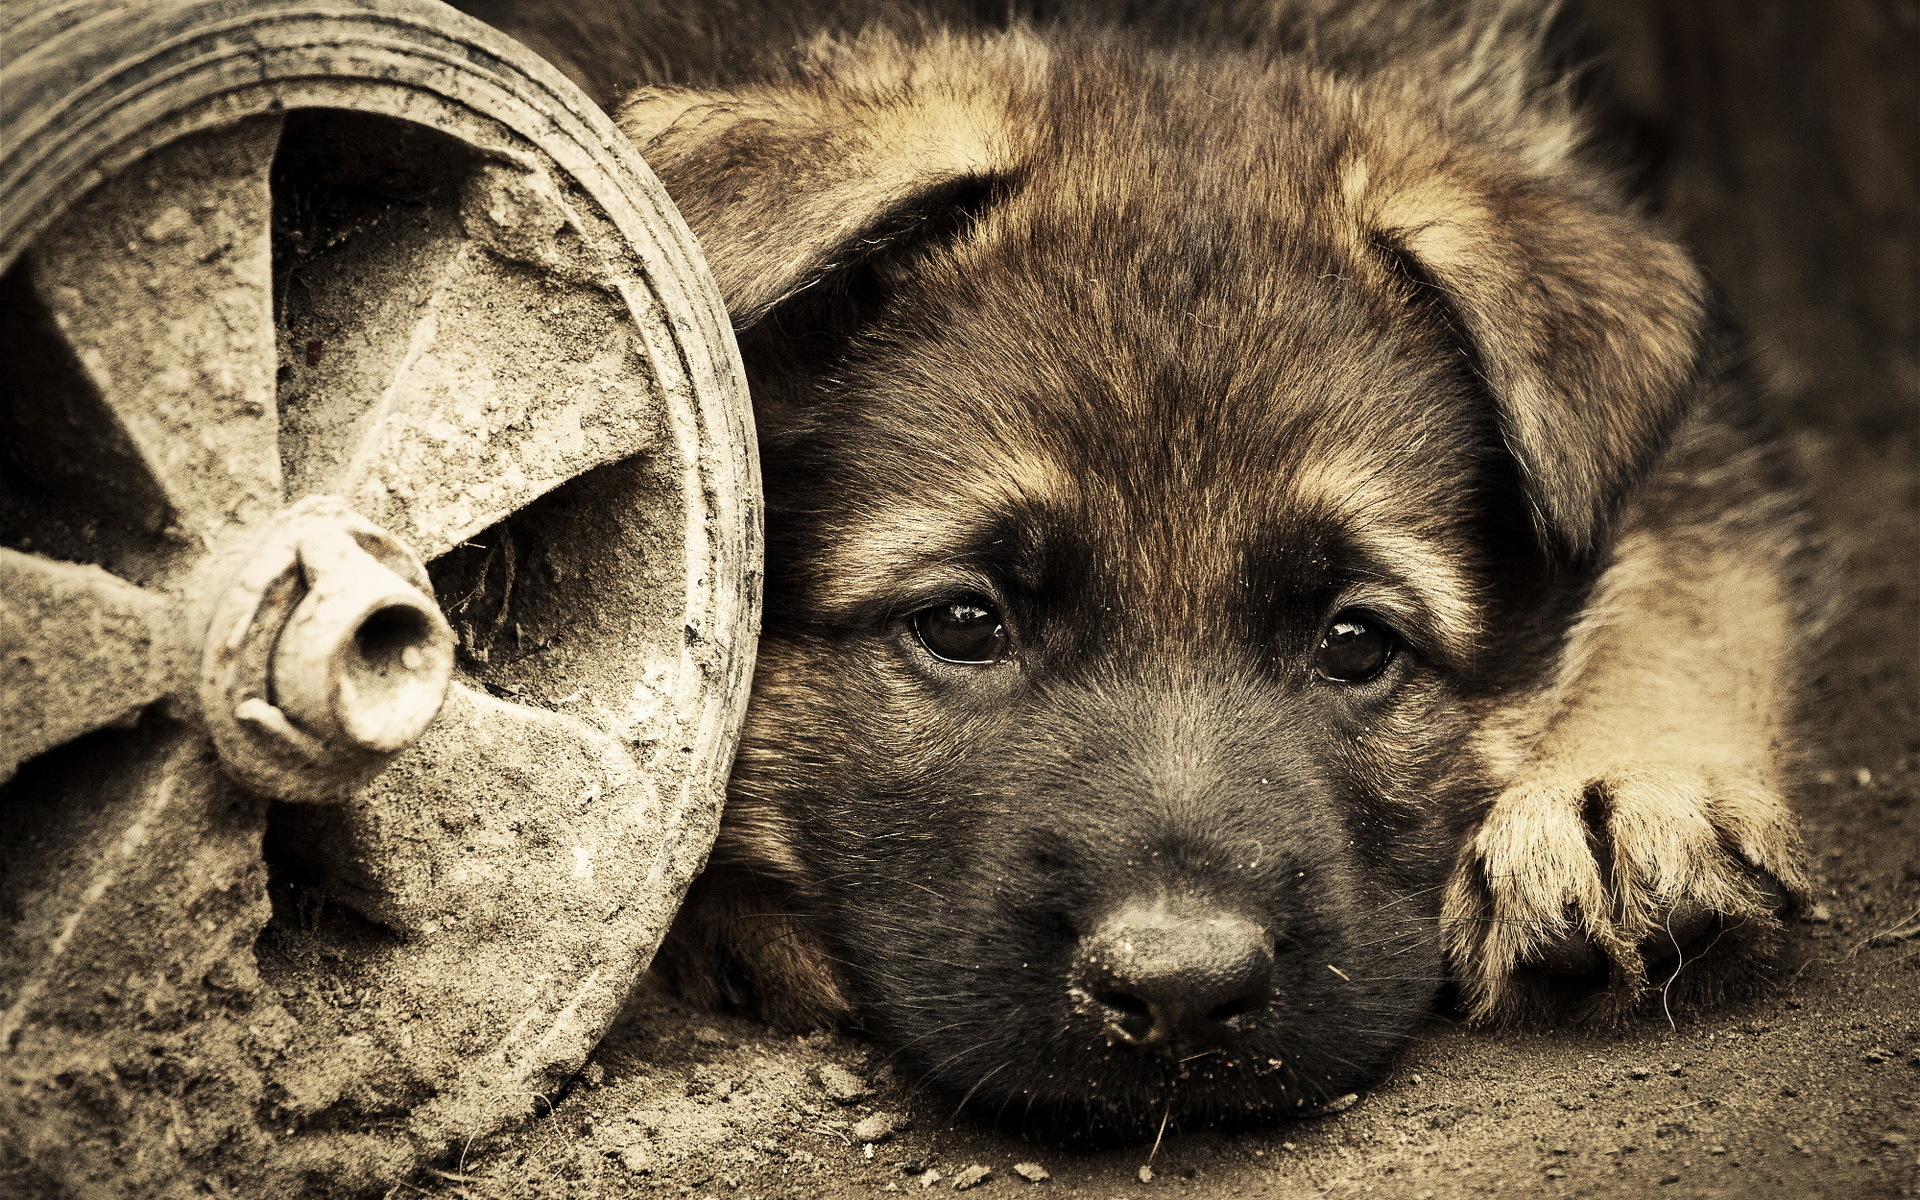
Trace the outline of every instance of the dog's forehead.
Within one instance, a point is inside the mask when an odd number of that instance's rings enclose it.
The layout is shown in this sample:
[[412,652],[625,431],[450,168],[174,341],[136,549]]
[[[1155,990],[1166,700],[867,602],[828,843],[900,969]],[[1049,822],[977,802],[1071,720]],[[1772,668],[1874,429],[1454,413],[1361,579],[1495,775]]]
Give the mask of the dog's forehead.
[[[1120,602],[1150,598],[1158,615],[1205,624],[1223,604],[1244,603],[1248,582],[1280,562],[1307,587],[1337,552],[1376,584],[1366,598],[1384,611],[1401,611],[1464,656],[1477,633],[1475,595],[1461,530],[1480,449],[1442,377],[1412,372],[1371,382],[1364,371],[1309,397],[1286,391],[1312,372],[1251,372],[1237,382],[1179,371],[1148,372],[1140,362],[1106,357],[1090,375],[1091,354],[1075,364],[1002,362],[999,370],[949,376],[938,390],[895,396],[866,410],[836,456],[817,510],[830,515],[813,579],[819,600],[852,611],[1004,570],[1011,546],[1025,549],[1028,574],[1056,575],[1068,547],[1077,588]],[[1432,389],[1423,406],[1415,396],[1378,393]]]
[[1077,545],[1113,589],[1155,592],[1158,612],[1240,596],[1262,557],[1345,546],[1414,598],[1428,626],[1463,643],[1473,637],[1473,600],[1459,532],[1484,451],[1486,414],[1447,331],[1342,214],[1336,154],[1297,125],[1256,149],[1181,144],[1174,125],[1128,149],[1139,128],[1106,128],[1040,161],[953,246],[926,256],[901,280],[889,321],[847,375],[849,406],[835,416],[834,449],[819,458],[832,484],[812,492],[828,539],[813,576],[823,600],[857,606],[899,589],[917,574],[955,569],[1015,533],[1032,546]]

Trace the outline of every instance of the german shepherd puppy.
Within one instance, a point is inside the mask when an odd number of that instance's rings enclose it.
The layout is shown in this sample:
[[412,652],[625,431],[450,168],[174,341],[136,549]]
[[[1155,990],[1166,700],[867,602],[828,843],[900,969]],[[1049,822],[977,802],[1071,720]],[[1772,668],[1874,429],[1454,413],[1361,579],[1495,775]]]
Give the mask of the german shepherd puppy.
[[1451,977],[1474,1019],[1628,1013],[1647,996],[1705,998],[1750,980],[1809,879],[1782,789],[1802,609],[1793,585],[1805,532],[1736,343],[1695,267],[1589,158],[1582,124],[1541,46],[1552,13],[1504,0],[1284,0],[1119,6],[1105,14],[838,5],[609,3],[483,10],[607,97],[703,244],[741,335],[760,423],[769,520],[766,628],[721,839],[660,961],[684,993],[806,1023],[856,1016],[926,1080],[1040,1130],[1124,1138],[1175,1125],[1304,1112],[1378,1079]]

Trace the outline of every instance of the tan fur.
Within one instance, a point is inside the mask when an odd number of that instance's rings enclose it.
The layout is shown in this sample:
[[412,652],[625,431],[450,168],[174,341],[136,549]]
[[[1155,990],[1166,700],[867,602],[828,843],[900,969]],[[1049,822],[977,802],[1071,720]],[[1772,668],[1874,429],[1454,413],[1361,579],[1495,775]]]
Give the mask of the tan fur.
[[[1530,1016],[1543,1001],[1523,972],[1547,946],[1576,933],[1591,939],[1612,962],[1608,1009],[1627,1011],[1648,984],[1639,946],[1659,935],[1662,920],[1686,901],[1724,915],[1723,932],[1710,954],[1734,957],[1775,936],[1780,923],[1741,864],[1769,872],[1799,901],[1809,894],[1804,852],[1782,795],[1778,764],[1786,757],[1788,733],[1783,703],[1795,644],[1796,613],[1783,591],[1777,565],[1752,551],[1642,528],[1628,533],[1572,641],[1564,683],[1533,703],[1540,733],[1529,757],[1464,849],[1446,892],[1443,919],[1449,953],[1473,1017],[1503,1019]],[[1712,980],[1712,973],[1681,962],[1666,983]]]
[[[938,503],[892,504],[873,510],[834,547],[826,574],[836,585],[821,592],[820,601],[834,611],[845,611],[881,596],[897,593],[909,579],[924,584],[931,582],[917,564],[946,560],[980,533],[976,525],[985,515],[1021,504],[1043,505],[1064,493],[1067,483],[1063,465],[1039,448],[1010,446],[993,458],[991,474],[971,477],[933,498]],[[979,585],[967,570],[955,567],[946,572],[959,589]]]
[[[717,195],[682,188],[678,205],[702,236],[740,249],[709,260],[735,322],[744,327],[836,264],[835,249],[849,245],[885,213],[946,181],[1003,170],[1011,161],[1007,85],[1044,73],[1046,49],[1030,39],[1012,37],[987,44],[946,37],[937,56],[908,52],[898,39],[876,32],[846,43],[823,39],[814,46],[808,73],[832,86],[739,88],[722,93],[682,88],[641,88],[618,107],[615,120],[662,172],[695,158],[726,154],[728,145],[766,165],[753,184],[769,194],[743,203],[737,188]],[[778,224],[765,220],[769,208],[782,213]],[[954,70],[972,58],[973,69]]]
[[[1634,409],[1659,409],[1695,368],[1704,301],[1701,276],[1682,251],[1631,216],[1572,201],[1541,181],[1515,175],[1510,162],[1464,150],[1424,124],[1417,111],[1365,122],[1362,141],[1338,173],[1340,193],[1369,236],[1385,236],[1422,264],[1476,344],[1488,381],[1506,401],[1511,441],[1527,473],[1537,481],[1541,523],[1562,531],[1576,549],[1591,548],[1602,540],[1623,463],[1633,458],[1635,440],[1613,422]],[[1604,377],[1583,375],[1580,364],[1606,363]]]
[[[729,959],[753,986],[755,1006],[763,1020],[782,1028],[800,1030],[832,1024],[853,1015],[838,980],[833,958],[813,928],[807,914],[779,901],[780,892],[763,887],[751,872],[718,864],[696,880],[672,940],[663,946],[653,970],[671,988],[690,1003],[714,1008],[744,1001],[712,967],[717,959]],[[752,834],[736,830],[735,839],[750,838]]]
[[[693,1003],[714,1007],[744,1002],[733,983],[716,971],[716,964],[731,962],[748,984],[756,1010],[769,1021],[784,1028],[802,1029],[832,1024],[852,1015],[839,979],[839,965],[818,932],[808,902],[815,898],[816,884],[801,854],[792,819],[775,797],[735,787],[709,865],[690,890],[672,934],[656,957],[654,971],[674,990]],[[783,663],[787,648],[771,643],[763,648],[754,702],[765,706],[808,702],[804,692],[783,683],[794,675]],[[794,749],[791,745],[758,737],[750,727],[736,754],[736,771],[744,778],[778,777],[780,762]]]

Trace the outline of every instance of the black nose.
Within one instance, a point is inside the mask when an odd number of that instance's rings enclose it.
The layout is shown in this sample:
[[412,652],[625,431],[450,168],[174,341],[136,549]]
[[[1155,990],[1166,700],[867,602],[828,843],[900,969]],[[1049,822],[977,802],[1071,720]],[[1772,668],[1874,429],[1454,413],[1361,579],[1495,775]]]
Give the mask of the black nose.
[[1263,1008],[1270,999],[1274,964],[1271,942],[1264,928],[1242,916],[1201,902],[1167,899],[1124,904],[1081,941],[1075,972],[1077,984],[1117,1040],[1146,1049],[1213,1045],[1231,1033],[1231,1019]]

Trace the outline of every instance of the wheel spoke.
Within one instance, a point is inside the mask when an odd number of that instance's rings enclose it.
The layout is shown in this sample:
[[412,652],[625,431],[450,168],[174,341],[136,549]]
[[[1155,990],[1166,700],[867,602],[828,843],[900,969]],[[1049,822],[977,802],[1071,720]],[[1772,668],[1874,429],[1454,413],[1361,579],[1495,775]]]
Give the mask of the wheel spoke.
[[[0,1047],[12,1050],[18,1070],[30,1063],[50,1077],[64,1069],[89,1070],[124,1053],[147,1054],[143,1026],[131,1023],[99,1029],[97,1013],[117,1007],[142,1014],[147,1029],[180,1029],[206,1008],[209,988],[222,997],[251,994],[258,988],[250,948],[268,913],[257,850],[264,805],[226,783],[202,734],[160,719],[133,730],[107,732],[29,763],[4,794],[9,832],[0,842],[0,903],[17,917],[0,925]],[[160,1040],[170,1049],[181,1042],[216,1042],[228,1034],[223,1021],[211,1021]],[[74,1113],[84,1122],[83,1100]]]
[[271,208],[268,174],[278,137],[279,117],[261,117],[179,140],[149,155],[84,198],[36,242],[27,262],[34,288],[87,380],[121,427],[184,530],[204,536],[277,507],[281,493],[274,390],[276,364],[272,305]]
[[[571,717],[511,703],[457,683],[435,728],[360,795],[340,805],[288,807],[275,816],[271,844],[301,858],[323,894],[398,936],[380,951],[334,956],[336,985],[381,994],[366,1016],[430,1079],[456,1073],[474,1087],[441,1087],[455,1097],[544,1086],[579,1064],[645,963],[639,948],[652,945],[671,916],[680,881],[666,879],[673,853],[660,799],[620,742]],[[325,967],[328,931],[323,922],[302,948],[299,937],[275,940],[289,961]],[[341,938],[364,937],[362,920],[340,929]]]
[[64,563],[0,548],[0,715],[0,780],[6,779],[23,760],[94,729],[113,724],[169,692],[177,680],[179,655],[173,642],[174,608],[168,599],[125,582],[96,567]]
[[351,472],[336,489],[370,518],[410,540],[430,560],[575,476],[644,448],[652,439],[652,379],[636,352],[630,315],[617,298],[592,288],[541,286],[535,296],[548,316],[506,325],[496,320],[486,300],[519,280],[490,256],[471,249],[457,261],[467,269],[447,283],[436,318],[423,332],[423,352],[408,359],[391,389],[391,407],[356,453]]
[[[655,363],[628,304],[578,219],[540,171],[459,159],[427,143],[404,157],[416,164],[433,163],[435,180],[386,202],[385,219],[342,227],[328,223],[330,189],[339,188],[339,154],[318,154],[340,131],[304,119],[288,127],[288,151],[276,173],[284,192],[302,195],[300,246],[324,247],[294,261],[285,292],[288,362],[282,392],[290,492],[340,494],[361,514],[408,540],[429,560],[574,476],[642,449],[657,436],[658,388],[686,386],[677,363]],[[357,152],[385,135],[374,125],[353,140]],[[389,187],[401,164],[378,177]]]

